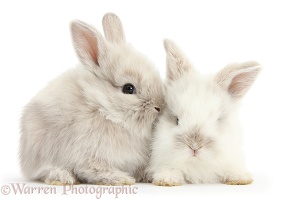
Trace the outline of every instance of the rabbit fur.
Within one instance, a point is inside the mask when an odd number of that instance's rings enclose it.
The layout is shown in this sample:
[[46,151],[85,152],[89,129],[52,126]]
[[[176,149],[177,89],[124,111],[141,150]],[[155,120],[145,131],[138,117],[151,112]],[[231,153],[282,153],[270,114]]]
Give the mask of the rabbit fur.
[[[152,125],[156,119],[163,104],[162,82],[158,72],[148,58],[134,49],[130,44],[126,42],[122,24],[119,18],[114,13],[106,13],[102,19],[105,38],[93,27],[76,19],[71,24],[72,41],[81,64],[67,71],[52,81],[42,90],[26,105],[21,118],[20,159],[21,172],[29,179],[43,181],[48,184],[59,185],[82,183],[113,185],[123,185],[132,184],[143,179],[145,164],[148,163],[149,143],[151,136]],[[129,84],[134,86],[133,94],[123,93],[124,85]]]
[[242,145],[242,133],[238,120],[238,111],[241,100],[247,92],[255,80],[261,69],[260,65],[253,61],[242,63],[232,63],[222,69],[215,75],[202,75],[193,67],[188,59],[177,46],[171,41],[167,39],[164,42],[166,53],[167,68],[166,81],[164,86],[165,100],[165,106],[156,126],[152,146],[152,153],[147,171],[154,184],[164,186],[174,186],[189,183],[212,183],[241,184],[248,184],[252,182],[252,178],[245,166]]

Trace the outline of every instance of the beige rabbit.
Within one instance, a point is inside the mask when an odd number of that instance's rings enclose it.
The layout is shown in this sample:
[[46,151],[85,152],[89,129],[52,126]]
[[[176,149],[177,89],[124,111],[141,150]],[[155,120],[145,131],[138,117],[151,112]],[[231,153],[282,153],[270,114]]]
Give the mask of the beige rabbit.
[[77,182],[97,184],[116,185],[134,184],[136,179],[142,179],[142,170],[148,162],[149,146],[152,126],[163,104],[162,86],[161,79],[158,72],[147,58],[138,52],[126,42],[121,22],[115,14],[109,13],[103,17],[103,26],[106,39],[96,30],[91,26],[80,21],[71,22],[71,30],[73,43],[81,64],[77,67],[69,70],[52,81],[32,99],[24,109],[21,122],[20,157],[21,170],[28,179],[44,181],[48,184],[62,185],[67,184],[76,184]]

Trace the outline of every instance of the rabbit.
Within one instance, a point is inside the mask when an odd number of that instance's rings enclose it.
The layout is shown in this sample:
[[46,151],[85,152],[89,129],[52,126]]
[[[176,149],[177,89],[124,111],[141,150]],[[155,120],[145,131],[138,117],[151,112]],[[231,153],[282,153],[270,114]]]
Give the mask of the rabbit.
[[53,185],[68,185],[82,183],[105,185],[130,185],[144,178],[144,170],[149,158],[149,143],[152,133],[152,126],[163,106],[162,80],[158,71],[148,58],[133,48],[130,44],[126,42],[122,24],[118,16],[112,13],[106,13],[102,21],[105,38],[91,26],[79,20],[72,21],[70,26],[74,47],[80,61],[78,66],[67,71],[52,81],[42,90],[34,96],[24,108],[21,119],[21,132],[19,153],[21,170],[25,177],[31,180],[37,180]]
[[234,185],[240,185],[249,184],[253,181],[250,173],[247,169],[244,163],[244,157],[242,147],[242,132],[238,120],[238,113],[239,105],[242,99],[254,82],[261,69],[261,65],[253,61],[242,63],[232,63],[222,69],[214,75],[201,75],[192,65],[188,59],[174,42],[168,39],[164,39],[164,45],[166,52],[166,79],[164,85],[164,93],[165,105],[156,126],[156,129],[153,135],[152,151],[147,171],[153,184],[160,186],[176,186],[189,183],[193,184],[208,183],[220,183]]

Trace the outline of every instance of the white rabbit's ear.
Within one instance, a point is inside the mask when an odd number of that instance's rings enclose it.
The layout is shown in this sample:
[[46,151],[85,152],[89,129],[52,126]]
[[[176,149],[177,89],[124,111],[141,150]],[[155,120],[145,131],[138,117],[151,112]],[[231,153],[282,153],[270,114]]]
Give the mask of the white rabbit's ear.
[[173,81],[179,79],[184,73],[188,73],[191,67],[189,62],[186,57],[182,52],[171,40],[165,39],[164,41],[164,45],[166,53],[166,66],[167,64],[166,75],[168,80]]
[[123,27],[121,21],[118,16],[113,13],[108,13],[106,14],[105,14],[102,21],[104,33],[105,33],[105,38],[109,41],[113,43],[119,43],[123,41],[125,41],[125,35],[123,29]]
[[96,30],[92,27],[91,27],[87,24],[78,20],[76,20],[71,23],[71,30],[72,38],[76,52],[80,59],[83,64],[90,67],[99,66],[99,59],[103,51],[104,52],[106,48],[105,42],[101,34]]
[[227,66],[220,71],[219,71],[215,77],[215,81],[222,87],[226,89],[231,96],[236,99],[239,99],[243,97],[247,92],[250,88],[254,82],[257,76],[261,70],[261,64],[260,66],[257,62],[251,61],[249,62],[241,63],[237,63],[231,64]]

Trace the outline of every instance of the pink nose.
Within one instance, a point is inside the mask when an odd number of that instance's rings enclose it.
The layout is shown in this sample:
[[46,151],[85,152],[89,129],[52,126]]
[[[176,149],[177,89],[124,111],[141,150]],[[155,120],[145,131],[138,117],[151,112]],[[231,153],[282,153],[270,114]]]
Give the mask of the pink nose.
[[192,154],[193,156],[197,156],[197,152],[198,154],[197,150],[192,150]]

